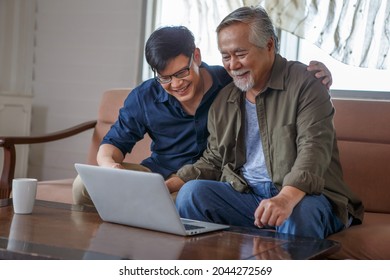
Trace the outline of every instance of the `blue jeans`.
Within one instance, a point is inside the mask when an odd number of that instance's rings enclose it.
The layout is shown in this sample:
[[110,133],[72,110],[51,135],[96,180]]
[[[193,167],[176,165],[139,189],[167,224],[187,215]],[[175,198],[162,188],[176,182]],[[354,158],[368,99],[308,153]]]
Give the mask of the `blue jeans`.
[[[192,180],[183,185],[178,194],[176,200],[176,206],[181,217],[223,224],[248,227],[256,227],[254,224],[254,213],[259,204],[262,199],[270,198],[278,194],[278,191],[274,185],[268,182],[260,184],[252,188],[250,192],[246,193],[241,193],[234,190],[229,183],[216,181],[202,180]],[[275,228],[277,232],[291,234],[299,236],[319,238],[323,239],[332,234],[341,230],[345,227],[338,217],[333,213],[331,204],[324,195],[306,195],[295,207],[291,215],[282,225]]]

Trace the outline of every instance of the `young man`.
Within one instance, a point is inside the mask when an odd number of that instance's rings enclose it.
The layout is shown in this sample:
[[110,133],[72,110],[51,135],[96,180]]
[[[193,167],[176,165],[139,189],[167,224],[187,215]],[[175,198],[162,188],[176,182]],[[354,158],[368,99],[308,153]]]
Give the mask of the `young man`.
[[[162,27],[153,32],[146,44],[145,49],[146,60],[155,73],[155,79],[147,80],[133,90],[124,102],[124,106],[120,111],[118,119],[104,138],[98,152],[97,159],[99,165],[116,168],[128,168],[156,172],[161,174],[167,179],[185,164],[194,163],[202,154],[206,147],[208,134],[207,125],[207,119],[209,108],[220,90],[233,80],[222,66],[209,66],[201,60],[201,51],[195,45],[193,34],[184,26]],[[136,142],[143,138],[145,132],[149,134],[153,142],[151,156],[142,161],[140,165],[131,165],[122,163],[126,153],[130,153]],[[73,185],[73,197],[76,204],[92,205],[92,202],[81,180],[78,176]],[[314,62],[310,70],[315,72],[325,85],[330,87],[331,81],[331,76],[328,70],[322,63]],[[170,192],[176,191],[175,187],[171,187]]]
[[243,7],[236,10],[226,17],[217,28],[218,44],[224,67],[235,81],[223,89],[215,100],[209,111],[208,127],[210,135],[208,146],[202,157],[195,164],[183,166],[177,173],[178,177],[172,178],[170,183],[180,190],[176,199],[176,205],[182,217],[241,226],[272,227],[279,232],[309,237],[324,238],[349,226],[352,222],[361,223],[363,216],[363,207],[361,202],[343,182],[333,122],[334,110],[327,90],[301,63],[286,60],[277,53],[277,38],[272,24],[266,12],[260,8]]

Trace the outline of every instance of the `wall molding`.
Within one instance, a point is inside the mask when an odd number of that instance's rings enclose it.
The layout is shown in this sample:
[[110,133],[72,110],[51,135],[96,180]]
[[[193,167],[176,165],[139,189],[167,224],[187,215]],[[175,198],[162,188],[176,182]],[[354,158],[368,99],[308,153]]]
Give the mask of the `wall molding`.
[[333,98],[339,98],[354,99],[375,100],[384,100],[389,101],[390,99],[390,92],[378,91],[363,91],[343,90],[331,90],[330,93]]

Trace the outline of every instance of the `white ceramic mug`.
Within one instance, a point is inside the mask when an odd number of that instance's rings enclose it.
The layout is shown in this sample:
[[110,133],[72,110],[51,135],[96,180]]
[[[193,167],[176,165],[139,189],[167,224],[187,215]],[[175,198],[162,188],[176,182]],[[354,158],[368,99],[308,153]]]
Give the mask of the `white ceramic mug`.
[[17,214],[31,214],[35,203],[36,194],[37,190],[37,179],[29,178],[17,178],[13,179],[12,186],[12,197],[14,213]]

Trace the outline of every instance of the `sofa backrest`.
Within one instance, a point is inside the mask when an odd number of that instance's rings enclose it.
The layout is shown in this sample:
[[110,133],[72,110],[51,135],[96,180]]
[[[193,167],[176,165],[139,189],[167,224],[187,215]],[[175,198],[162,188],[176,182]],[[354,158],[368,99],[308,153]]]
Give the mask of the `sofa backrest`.
[[366,211],[375,212],[390,213],[390,101],[373,100],[332,99],[336,111],[334,120],[337,136],[341,162],[345,180],[350,187],[359,195],[365,205]]
[[[103,93],[100,104],[98,113],[97,124],[94,130],[92,137],[91,144],[88,156],[88,163],[96,165],[97,164],[96,159],[97,152],[100,145],[101,141],[110,128],[113,123],[117,120],[120,108],[123,106],[124,101],[131,91],[131,88],[119,88],[117,89],[111,89]],[[150,155],[150,148],[151,140],[149,136],[145,135],[144,139],[138,142],[132,150],[131,154],[127,154],[125,160],[126,162],[139,163],[144,159]]]

